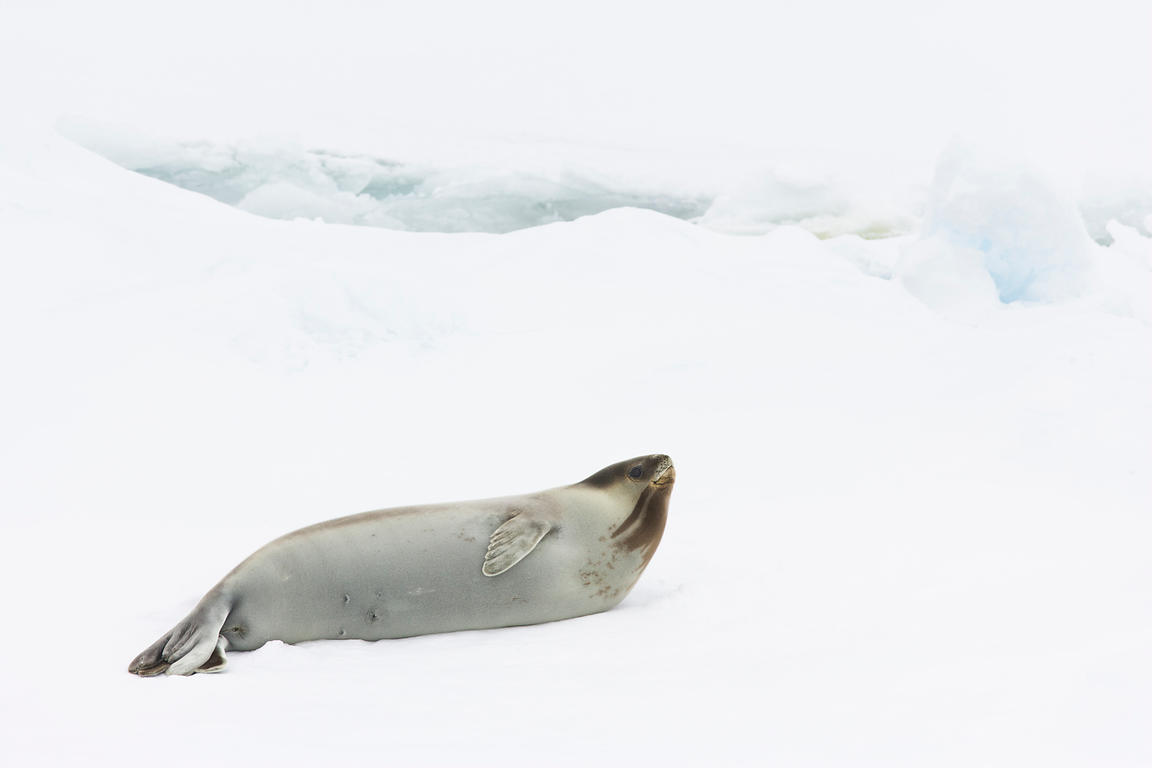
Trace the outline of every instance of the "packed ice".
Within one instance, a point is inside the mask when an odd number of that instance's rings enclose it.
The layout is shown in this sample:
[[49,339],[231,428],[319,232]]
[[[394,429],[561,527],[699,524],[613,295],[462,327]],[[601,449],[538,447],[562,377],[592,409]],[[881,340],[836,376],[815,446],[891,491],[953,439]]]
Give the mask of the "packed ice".
[[[70,121],[60,126],[64,134],[130,170],[200,193],[254,214],[283,219],[301,218],[419,232],[506,232],[558,221],[566,221],[618,207],[646,208],[730,234],[761,234],[781,225],[797,225],[823,237],[853,234],[871,239],[949,230],[953,240],[976,237],[975,228],[999,231],[1000,239],[1024,217],[1056,216],[1064,230],[1048,229],[1058,243],[1043,266],[1035,262],[1048,247],[1037,239],[1036,223],[1029,224],[1031,243],[985,252],[1003,301],[1035,300],[1063,294],[1056,271],[1075,269],[1068,239],[1072,229],[1083,230],[1102,245],[1112,242],[1108,222],[1114,220],[1150,235],[1144,221],[1152,212],[1152,198],[1143,187],[1086,188],[1079,202],[1025,160],[992,150],[990,157],[958,145],[942,148],[934,177],[879,185],[795,163],[761,164],[719,177],[686,171],[672,187],[645,174],[630,175],[604,162],[570,162],[543,168],[521,163],[446,164],[249,141],[228,144],[164,140],[109,126]],[[993,190],[1001,199],[986,199],[978,211],[966,200],[967,188]],[[1039,269],[1045,274],[1028,276],[1020,271]]]

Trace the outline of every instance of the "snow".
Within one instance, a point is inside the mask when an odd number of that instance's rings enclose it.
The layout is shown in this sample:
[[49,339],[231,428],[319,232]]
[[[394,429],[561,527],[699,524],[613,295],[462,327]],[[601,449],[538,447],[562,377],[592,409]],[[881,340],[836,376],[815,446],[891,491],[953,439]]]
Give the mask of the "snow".
[[[0,31],[14,112],[0,136],[0,347],[3,351],[0,574],[5,603],[4,764],[311,764],[371,760],[407,765],[673,765],[1136,766],[1152,762],[1147,541],[1152,533],[1152,241],[1137,179],[1147,166],[1132,141],[1146,117],[1138,43],[1133,7],[1105,4],[1088,15],[1002,3],[924,12],[879,2],[870,12],[840,5],[750,21],[722,3],[708,14],[589,8],[561,30],[526,7],[464,9],[445,27],[443,7],[399,11],[387,22],[353,3],[304,13],[207,5],[171,24],[147,6],[8,6]],[[276,535],[325,518],[384,506],[519,493],[573,482],[608,463],[651,451],[671,454],[678,472],[665,539],[637,588],[616,611],[555,624],[380,642],[318,642],[233,655],[223,675],[139,680],[125,666],[238,561]],[[407,232],[354,217],[366,169],[381,159],[418,169],[430,206],[407,220],[505,232]],[[1035,154],[942,149],[964,115],[990,114],[1036,139]],[[610,207],[505,225],[523,207],[492,192],[546,200],[575,177],[579,195]],[[226,203],[126,169],[138,163],[236,181]],[[700,214],[647,210],[653,194],[698,202]],[[1075,192],[1086,168],[1100,182],[1093,217]],[[76,126],[112,126],[97,153]],[[466,178],[480,181],[455,197],[434,191]],[[457,226],[450,206],[488,222]],[[1066,149],[1064,164],[1044,161],[1048,145]],[[1084,112],[1090,93],[1111,111]],[[1025,35],[1042,17],[1047,35]]]
[[1048,302],[1074,297],[1085,290],[1090,258],[1091,243],[1074,207],[1060,197],[1034,169],[1013,166],[1010,161],[989,159],[961,146],[952,146],[942,155],[933,185],[928,211],[921,230],[923,240],[938,240],[957,249],[981,254],[983,268],[993,281],[1001,302],[1026,301]]
[[[1076,209],[1037,169],[981,149],[955,144],[942,153],[930,193],[929,207],[917,235],[906,242],[893,272],[913,295],[955,319],[980,317],[999,303],[1032,305],[1068,302],[1083,299],[1152,323],[1149,309],[1152,292],[1144,246],[1149,240],[1114,219],[1106,227],[1114,243],[1110,249],[1093,244]],[[865,264],[862,268],[880,276],[888,276],[886,266]]]

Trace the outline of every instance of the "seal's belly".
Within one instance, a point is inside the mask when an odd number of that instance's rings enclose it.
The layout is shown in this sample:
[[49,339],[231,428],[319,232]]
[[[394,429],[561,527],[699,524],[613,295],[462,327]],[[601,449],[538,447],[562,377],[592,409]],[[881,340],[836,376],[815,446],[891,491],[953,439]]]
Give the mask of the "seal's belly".
[[269,640],[296,642],[318,639],[382,639],[451,631],[537,623],[603,611],[621,600],[628,589],[606,590],[588,580],[589,543],[576,531],[559,530],[544,538],[531,554],[509,571],[490,578],[481,572],[490,533],[507,518],[507,511],[442,508],[316,528],[275,541],[253,556],[227,578],[238,598],[221,631],[233,650],[257,648]]

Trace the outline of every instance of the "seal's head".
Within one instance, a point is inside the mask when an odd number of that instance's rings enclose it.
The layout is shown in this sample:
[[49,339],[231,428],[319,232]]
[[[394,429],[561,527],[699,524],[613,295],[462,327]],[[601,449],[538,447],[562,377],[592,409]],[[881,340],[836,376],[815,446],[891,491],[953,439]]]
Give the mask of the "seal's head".
[[675,470],[671,459],[667,455],[657,454],[635,458],[608,466],[578,484],[609,492],[621,500],[621,507],[628,510],[612,528],[610,537],[616,547],[630,551],[638,550],[642,558],[640,568],[645,567],[660,541],[665,525],[669,500],[675,479]]
[[604,468],[585,479],[580,484],[598,488],[612,488],[632,492],[637,496],[649,485],[670,488],[675,479],[675,471],[671,458],[663,454],[654,454],[619,462]]

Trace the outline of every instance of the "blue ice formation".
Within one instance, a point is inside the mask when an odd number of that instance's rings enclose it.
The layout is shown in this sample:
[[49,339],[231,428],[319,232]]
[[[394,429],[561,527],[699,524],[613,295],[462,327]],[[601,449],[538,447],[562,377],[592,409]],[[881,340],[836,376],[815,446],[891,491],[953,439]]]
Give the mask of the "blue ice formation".
[[1035,169],[1011,160],[976,153],[968,147],[954,145],[941,154],[921,231],[921,239],[946,244],[956,249],[979,252],[1001,302],[1049,302],[1072,298],[1085,292],[1091,274],[1092,244],[1077,208]]

